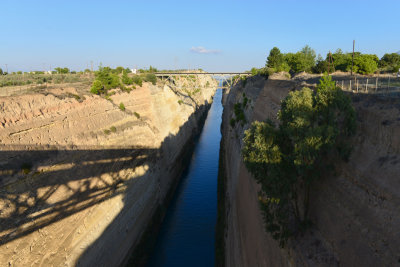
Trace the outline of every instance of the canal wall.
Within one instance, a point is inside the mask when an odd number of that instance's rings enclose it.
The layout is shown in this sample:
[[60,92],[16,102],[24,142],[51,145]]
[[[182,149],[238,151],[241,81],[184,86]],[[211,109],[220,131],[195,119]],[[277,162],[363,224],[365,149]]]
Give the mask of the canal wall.
[[[221,150],[225,182],[224,207],[224,226],[225,266],[397,266],[400,261],[400,195],[399,191],[400,155],[400,108],[398,98],[383,96],[351,95],[354,106],[357,112],[357,134],[351,141],[353,145],[353,151],[349,161],[336,166],[335,173],[328,173],[314,185],[311,197],[310,215],[313,225],[306,233],[291,240],[285,248],[280,248],[278,244],[265,230],[262,216],[258,204],[258,194],[260,187],[244,166],[241,155],[243,133],[249,126],[252,121],[276,120],[281,101],[290,91],[299,89],[304,86],[315,87],[315,82],[299,77],[294,80],[278,74],[267,79],[259,77],[249,77],[246,82],[240,82],[224,92],[223,101],[224,108],[222,130],[223,136]],[[235,118],[234,105],[239,102],[243,103],[245,96],[249,103],[244,110],[246,123],[235,123],[233,127],[230,119]]]
[[[178,78],[173,81],[158,81],[156,85],[146,83],[129,93],[117,90],[107,99],[87,93],[78,93],[73,87],[68,87],[26,95],[0,98],[2,113],[0,120],[0,208],[0,266],[118,266],[125,262],[129,255],[137,246],[143,234],[154,218],[162,214],[167,196],[171,195],[184,166],[186,155],[193,145],[193,138],[199,131],[210,106],[218,84],[210,76]],[[195,82],[198,88],[188,87]],[[124,103],[125,109],[120,109],[120,103]]]

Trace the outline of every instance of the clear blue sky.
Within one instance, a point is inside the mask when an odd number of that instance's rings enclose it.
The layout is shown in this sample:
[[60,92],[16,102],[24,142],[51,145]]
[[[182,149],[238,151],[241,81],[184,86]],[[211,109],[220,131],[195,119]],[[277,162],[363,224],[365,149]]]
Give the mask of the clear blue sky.
[[1,37],[0,42],[0,68],[5,69],[7,63],[9,71],[24,70],[39,70],[53,68],[57,66],[68,67],[74,70],[83,70],[93,61],[95,66],[102,62],[103,66],[146,67],[151,65],[160,69],[183,68],[202,68],[208,71],[241,71],[248,70],[252,67],[262,67],[271,48],[276,45],[283,52],[296,52],[307,44],[324,56],[329,50],[334,51],[338,48],[349,52],[352,48],[352,40],[356,39],[356,50],[365,53],[374,53],[380,57],[387,52],[392,53],[400,50],[400,1],[396,0],[312,1],[223,1],[219,0],[177,1],[145,1],[17,1],[2,0],[0,6]]

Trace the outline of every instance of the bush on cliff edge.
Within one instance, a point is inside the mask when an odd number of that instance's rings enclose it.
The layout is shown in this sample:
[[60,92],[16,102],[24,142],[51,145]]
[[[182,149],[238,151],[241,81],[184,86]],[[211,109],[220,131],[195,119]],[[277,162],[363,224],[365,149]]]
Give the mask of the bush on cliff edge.
[[276,127],[272,121],[262,122],[255,121],[249,129],[245,131],[243,154],[245,165],[262,187],[259,198],[266,225],[266,229],[283,247],[288,238],[303,230],[310,223],[308,218],[309,200],[311,184],[318,179],[338,161],[348,159],[350,152],[348,138],[355,133],[355,112],[350,99],[335,84],[329,76],[325,76],[321,80],[316,92],[306,87],[299,91],[290,92],[281,105],[281,110],[278,115],[280,125]]

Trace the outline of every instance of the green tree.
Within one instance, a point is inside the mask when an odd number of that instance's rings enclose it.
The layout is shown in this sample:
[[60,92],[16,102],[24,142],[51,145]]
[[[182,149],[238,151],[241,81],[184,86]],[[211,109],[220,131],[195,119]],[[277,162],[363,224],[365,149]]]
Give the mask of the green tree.
[[309,222],[308,215],[311,185],[315,180],[319,179],[340,159],[346,160],[350,153],[348,137],[355,133],[355,112],[350,100],[335,84],[330,77],[324,76],[315,92],[306,87],[299,91],[290,92],[281,105],[281,110],[278,115],[280,124],[276,127],[271,121],[263,122],[254,122],[249,129],[245,131],[244,144],[242,153],[245,164],[247,168],[261,185],[260,201],[266,225],[266,230],[283,246],[289,237],[302,230]]
[[381,59],[379,62],[379,67],[384,68],[388,70],[393,72],[397,72],[400,68],[400,55],[396,53],[392,53],[390,54],[386,53]]
[[310,47],[307,44],[302,50],[294,54],[292,53],[288,53],[284,55],[285,62],[287,63],[290,68],[291,71],[295,72],[299,72],[303,71],[307,72],[311,72],[315,65],[315,61],[316,55],[315,51]]
[[283,64],[284,60],[283,54],[280,52],[279,48],[275,47],[273,47],[270,51],[269,55],[267,58],[266,66],[270,68],[274,68],[276,69]]
[[150,66],[149,69],[149,71],[147,72],[153,73],[158,71],[158,69],[154,67]]
[[121,74],[124,70],[124,68],[122,66],[118,66],[118,68],[117,66],[115,70],[117,74]]
[[0,67],[0,75],[3,75],[3,71]]
[[287,71],[287,72],[291,69],[285,60],[285,55],[280,52],[279,48],[275,47],[271,49],[270,52],[269,56],[267,58],[266,67],[273,71],[274,72]]
[[329,63],[320,56],[322,55],[318,55],[317,62],[316,60],[316,65],[314,66],[313,71],[315,73],[327,73],[329,68],[329,72],[333,72],[334,71],[333,66],[329,66]]
[[358,55],[354,60],[354,64],[357,68],[357,72],[361,74],[371,74],[378,70],[378,64],[379,60],[377,56],[376,55],[362,54],[363,55]]
[[[333,64],[336,71],[337,70],[345,72],[351,70],[352,58],[352,54],[350,53],[344,54],[342,50],[341,49],[337,49],[335,53],[332,53]],[[329,59],[329,54],[327,54],[326,59],[327,62]]]
[[58,74],[68,74],[70,72],[69,68],[65,67],[65,68],[58,67],[54,69],[56,70]]

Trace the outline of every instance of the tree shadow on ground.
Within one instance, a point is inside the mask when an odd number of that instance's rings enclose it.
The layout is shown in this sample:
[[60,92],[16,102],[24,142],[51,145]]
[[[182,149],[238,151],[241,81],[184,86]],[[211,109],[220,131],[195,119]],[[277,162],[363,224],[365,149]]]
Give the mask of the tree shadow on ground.
[[[180,173],[184,169],[185,159],[191,159],[187,152],[194,148],[194,138],[200,131],[207,113],[203,111],[211,105],[207,104],[198,108],[203,110],[192,114],[175,135],[170,134],[162,143],[160,148],[120,147],[46,147],[18,145],[0,145],[0,247],[27,236],[36,231],[48,227],[57,222],[115,197],[121,196],[123,206],[93,243],[89,243],[75,264],[79,265],[105,266],[122,264],[128,255],[137,244],[147,225],[168,194],[172,194]],[[137,202],[138,195],[144,182],[151,192]],[[136,173],[135,168],[144,166],[148,167]],[[2,259],[7,260],[8,255],[4,254]]]
[[70,150],[65,149],[43,149],[36,147],[28,147],[36,150],[21,150],[22,146],[0,147],[0,245],[10,242],[80,211],[125,192],[124,182],[127,178],[122,171],[133,166],[140,165],[145,161],[155,157],[155,150],[142,148],[125,148]]

